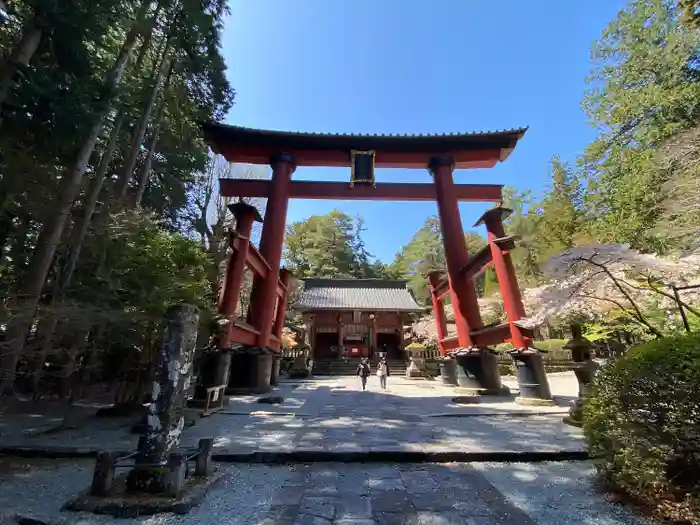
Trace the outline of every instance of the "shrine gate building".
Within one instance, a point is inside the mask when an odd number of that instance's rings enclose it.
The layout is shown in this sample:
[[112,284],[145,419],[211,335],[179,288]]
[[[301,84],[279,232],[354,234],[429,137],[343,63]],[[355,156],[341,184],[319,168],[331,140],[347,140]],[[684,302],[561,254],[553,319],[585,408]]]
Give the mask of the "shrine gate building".
[[304,288],[293,308],[302,313],[306,326],[306,338],[311,347],[313,360],[367,357],[376,358],[379,352],[385,352],[388,359],[404,359],[404,326],[411,324],[414,314],[423,313],[426,309],[418,305],[407,288],[407,282],[402,280],[362,279],[304,279]]

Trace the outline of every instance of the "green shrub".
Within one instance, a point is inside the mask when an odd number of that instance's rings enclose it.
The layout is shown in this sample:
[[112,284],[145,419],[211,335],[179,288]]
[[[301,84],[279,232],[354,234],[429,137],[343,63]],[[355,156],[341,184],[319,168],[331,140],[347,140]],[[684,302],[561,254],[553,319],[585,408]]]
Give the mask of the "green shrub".
[[562,348],[567,343],[568,339],[546,339],[548,340],[535,341],[534,346],[539,349],[547,351],[546,358],[552,360],[566,360],[571,359],[571,352]]
[[514,376],[516,375],[516,371],[514,363],[507,364],[499,363],[498,366],[499,374],[502,376]]
[[[566,339],[548,339],[546,340],[542,340],[534,341],[534,346],[539,349],[547,351],[543,356],[544,360],[571,360],[571,352],[563,349],[563,347],[567,341]],[[513,349],[513,346],[509,343],[501,343],[494,348],[500,353],[503,353]]]
[[591,396],[584,410],[584,431],[591,455],[594,457],[603,480],[608,486],[624,493],[638,501],[659,508],[675,501],[676,507],[695,515],[700,508],[700,334],[665,338],[645,343],[634,348],[624,355],[601,368],[592,385]]

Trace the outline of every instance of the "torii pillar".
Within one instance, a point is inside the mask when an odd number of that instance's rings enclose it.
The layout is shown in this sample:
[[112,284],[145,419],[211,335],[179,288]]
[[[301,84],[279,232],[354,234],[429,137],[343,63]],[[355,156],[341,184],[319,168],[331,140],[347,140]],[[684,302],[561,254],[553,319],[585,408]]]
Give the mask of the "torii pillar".
[[268,347],[273,330],[273,325],[278,289],[286,220],[290,191],[291,178],[296,168],[296,163],[292,155],[285,153],[280,153],[272,156],[270,160],[270,165],[273,171],[270,191],[268,197],[260,243],[259,251],[269,267],[269,271],[266,278],[255,283],[251,295],[251,323],[259,332],[257,339],[257,345],[261,347]]
[[483,327],[478,303],[476,288],[472,280],[461,278],[462,269],[468,264],[468,253],[453,179],[454,159],[449,156],[432,157],[429,167],[434,179],[438,210],[443,240],[447,270],[450,286],[456,327],[458,336],[459,346],[466,349],[473,347],[470,331]]

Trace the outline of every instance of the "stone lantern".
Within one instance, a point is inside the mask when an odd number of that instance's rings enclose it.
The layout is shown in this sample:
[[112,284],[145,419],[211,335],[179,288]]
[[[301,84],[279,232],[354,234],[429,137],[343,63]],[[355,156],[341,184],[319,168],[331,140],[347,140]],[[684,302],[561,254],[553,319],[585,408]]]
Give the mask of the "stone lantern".
[[592,357],[594,345],[582,335],[582,329],[581,325],[576,323],[570,326],[572,336],[563,348],[571,351],[574,370],[578,384],[578,396],[570,410],[568,416],[563,418],[563,422],[576,426],[581,426],[583,407],[588,397],[590,384],[595,374],[598,365],[593,361]]
[[411,379],[423,378],[423,372],[425,369],[425,357],[426,347],[419,343],[414,342],[406,346],[405,350],[409,356],[410,363],[406,371],[406,378]]

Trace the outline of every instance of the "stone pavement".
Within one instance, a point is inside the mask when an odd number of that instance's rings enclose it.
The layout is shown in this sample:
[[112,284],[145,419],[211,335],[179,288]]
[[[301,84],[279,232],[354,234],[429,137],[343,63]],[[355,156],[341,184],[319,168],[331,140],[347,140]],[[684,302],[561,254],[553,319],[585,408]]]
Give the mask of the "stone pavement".
[[[226,409],[207,418],[196,418],[196,424],[184,432],[183,445],[192,447],[200,437],[215,436],[215,453],[220,457],[253,453],[386,452],[471,453],[584,451],[584,444],[580,430],[563,424],[561,420],[575,396],[577,386],[573,373],[550,374],[551,389],[559,404],[553,407],[523,407],[514,403],[512,398],[483,397],[478,405],[457,405],[453,403],[454,390],[435,381],[411,381],[391,376],[388,391],[380,391],[377,377],[370,378],[369,391],[361,391],[358,379],[353,377],[322,378],[281,384],[272,395],[281,395],[286,400],[280,405],[256,404],[257,396],[234,397]],[[77,428],[30,436],[28,431],[55,424],[38,415],[27,414],[0,418],[0,450],[16,447],[86,453],[102,450],[135,450],[137,437],[129,432],[131,421],[124,419],[100,419],[89,417]],[[506,379],[507,386],[516,387],[515,381]]]
[[[637,516],[629,509],[608,503],[592,484],[592,466],[586,462],[511,464],[371,464],[219,465],[224,475],[199,506],[183,517],[170,514],[121,520],[122,524],[175,525],[213,524],[242,525],[568,525],[642,525],[653,523]],[[0,523],[18,523],[17,516],[36,518],[36,523],[81,525],[115,523],[112,517],[61,512],[62,505],[86,488],[90,481],[92,463],[88,460],[68,461],[29,460],[5,469],[0,488]]]

